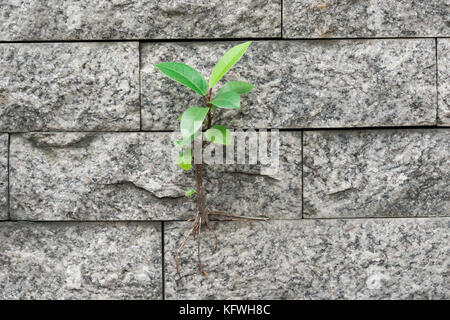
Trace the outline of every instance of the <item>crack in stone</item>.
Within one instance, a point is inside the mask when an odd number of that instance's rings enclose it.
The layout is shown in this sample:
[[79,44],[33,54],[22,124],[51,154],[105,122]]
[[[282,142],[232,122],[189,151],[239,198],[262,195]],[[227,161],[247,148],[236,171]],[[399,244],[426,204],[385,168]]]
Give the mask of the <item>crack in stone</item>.
[[233,174],[237,174],[251,176],[259,176],[265,178],[271,179],[277,181],[281,181],[281,179],[268,175],[267,175],[260,173],[253,172],[235,171],[224,171],[223,173],[235,175]]
[[33,146],[39,149],[46,149],[50,148],[54,149],[75,148],[87,148],[93,141],[97,137],[97,133],[90,133],[66,142],[52,142],[45,138],[51,138],[51,135],[41,135],[43,134],[36,135],[30,134],[26,138],[31,144]]
[[350,187],[342,190],[340,190],[333,192],[327,194],[329,195],[337,195],[343,193],[357,190],[358,189],[354,187]]
[[168,199],[173,200],[182,198],[186,197],[184,195],[176,196],[161,196],[157,194],[153,191],[147,189],[147,188],[137,185],[135,182],[127,180],[122,180],[114,182],[101,184],[100,182],[99,185],[110,186],[130,186],[135,189],[143,191],[149,194],[153,197],[159,199]]

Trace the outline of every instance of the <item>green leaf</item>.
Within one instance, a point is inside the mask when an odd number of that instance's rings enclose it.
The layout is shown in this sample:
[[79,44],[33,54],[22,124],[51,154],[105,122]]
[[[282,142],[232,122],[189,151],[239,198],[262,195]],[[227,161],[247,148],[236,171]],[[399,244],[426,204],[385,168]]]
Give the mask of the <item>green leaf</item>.
[[232,140],[232,136],[230,131],[224,126],[220,125],[215,125],[210,128],[210,129],[206,131],[205,136],[206,139],[211,142],[218,144],[224,145],[228,145],[230,144]]
[[232,91],[237,93],[241,95],[249,93],[254,87],[254,86],[247,82],[239,81],[232,81],[227,83],[219,90],[219,91],[217,95],[220,95],[226,92],[228,92]]
[[200,135],[201,135],[201,131],[197,131],[192,135],[188,137],[183,138],[182,141],[178,140],[174,140],[173,142],[175,146],[180,147],[186,146],[187,145],[191,143],[194,139]]
[[183,137],[183,140],[190,139],[202,126],[202,124],[208,112],[208,108],[196,107],[191,107],[183,112],[180,122],[181,133]]
[[197,192],[193,189],[188,189],[190,190],[186,191],[185,196],[188,197],[196,193]]
[[240,109],[240,95],[235,92],[231,91],[221,94],[216,96],[210,103],[215,106],[217,107],[229,109]]
[[180,152],[177,160],[177,164],[184,170],[189,170],[191,169],[192,155],[193,155],[192,150],[191,148],[187,148],[186,150]]
[[235,46],[226,52],[216,65],[212,71],[209,81],[209,87],[212,88],[226,73],[234,64],[238,62],[245,52],[251,43],[251,41],[248,42]]
[[166,62],[155,65],[163,74],[164,74],[171,79],[176,81],[186,86],[202,96],[205,96],[208,90],[206,81],[200,73],[195,69],[185,64],[176,62]]

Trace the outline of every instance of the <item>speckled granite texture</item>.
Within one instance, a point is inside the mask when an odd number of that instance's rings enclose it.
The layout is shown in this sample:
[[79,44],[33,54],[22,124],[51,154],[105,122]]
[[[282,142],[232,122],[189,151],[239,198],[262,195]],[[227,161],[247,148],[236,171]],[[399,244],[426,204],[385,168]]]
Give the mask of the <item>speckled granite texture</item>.
[[450,2],[446,0],[406,0],[400,1],[382,0],[283,0],[283,36],[287,38],[336,38],[379,37],[425,37],[448,36],[450,32]]
[[[0,299],[11,299],[333,299],[450,299],[449,268],[450,181],[450,0],[91,0],[0,0]],[[163,76],[154,66],[159,62],[180,61],[197,68],[207,80],[218,59],[232,46],[250,40],[254,41],[243,57],[213,89],[216,93],[227,80],[246,80],[256,87],[242,98],[242,110],[220,110],[213,122],[235,129],[280,129],[279,171],[267,172],[267,165],[247,164],[207,164],[203,173],[208,209],[239,215],[271,218],[267,223],[213,222],[219,241],[219,252],[212,252],[214,237],[205,227],[202,231],[202,260],[210,276],[208,280],[198,270],[196,244],[190,238],[181,258],[184,286],[178,282],[173,257],[196,212],[196,195],[185,197],[185,191],[195,187],[193,171],[182,171],[176,163],[177,150],[172,146],[180,123],[176,119],[186,108],[203,102],[194,92]],[[257,149],[262,140],[248,144]],[[235,142],[236,149],[244,145],[243,140]]]
[[304,217],[381,217],[404,216],[431,216],[450,215],[450,130],[435,129],[409,130],[398,130],[336,131],[324,131],[304,132]]
[[448,231],[450,218],[432,219],[421,219],[313,220],[263,222],[253,223],[213,223],[219,237],[219,250],[213,254],[213,238],[205,231],[202,249],[204,267],[209,274],[208,280],[199,272],[195,252],[197,243],[190,239],[180,260],[185,285],[180,285],[175,271],[174,253],[189,225],[185,223],[168,223],[165,228],[166,298],[171,299],[448,299],[450,295],[448,276],[449,261],[448,257],[449,247]]
[[[326,41],[255,41],[245,55],[233,69],[224,77],[219,86],[227,80],[242,80],[251,82],[256,87],[250,94],[244,97],[241,111],[225,111],[219,120],[235,128],[292,128],[432,125],[436,123],[436,80],[435,41],[431,39],[404,39],[400,40]],[[172,129],[178,125],[176,119],[186,106],[193,106],[201,103],[200,97],[190,90],[169,80],[153,66],[157,63],[167,61],[180,61],[195,67],[207,78],[215,63],[233,43],[202,42],[198,43],[148,43],[143,45],[141,61],[142,106],[143,128],[150,130]]]
[[10,131],[14,132],[52,130],[72,131],[79,130],[136,130],[140,127],[139,86],[139,46],[137,42],[122,43],[29,43],[19,44],[5,43],[0,45],[0,131]]
[[8,134],[0,134],[0,220],[4,220],[8,219]]
[[79,40],[151,39],[206,38],[279,37],[281,33],[281,0],[172,0],[168,1],[150,0],[83,0],[79,1],[67,0],[57,0],[37,1],[17,0],[12,2],[8,1],[0,5],[0,40]]
[[[170,220],[195,216],[195,197],[186,199],[183,194],[195,185],[193,173],[180,170],[175,161],[177,152],[172,146],[171,133],[44,133],[12,134],[10,162],[11,178],[11,218],[22,220]],[[301,132],[282,132],[280,136],[280,167],[278,172],[270,175],[261,173],[259,165],[213,165],[205,167],[205,187],[208,193],[209,209],[244,215],[262,215],[274,218],[301,218]]]
[[439,106],[438,111],[438,124],[443,125],[450,126],[450,39],[438,39],[437,53],[438,55],[438,98],[439,96],[438,102]]
[[2,222],[0,226],[0,299],[161,299],[161,273],[161,232],[160,223],[21,223]]

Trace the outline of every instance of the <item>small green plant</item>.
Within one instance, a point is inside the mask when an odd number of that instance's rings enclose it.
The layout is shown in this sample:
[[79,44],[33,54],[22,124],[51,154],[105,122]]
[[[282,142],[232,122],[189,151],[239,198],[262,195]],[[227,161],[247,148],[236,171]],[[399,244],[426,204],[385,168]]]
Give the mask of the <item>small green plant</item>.
[[[204,98],[204,106],[194,106],[185,110],[179,118],[182,139],[174,141],[175,146],[180,149],[177,163],[184,170],[191,170],[194,151],[191,144],[204,130],[205,140],[201,145],[202,150],[207,143],[213,143],[223,145],[230,145],[232,137],[230,130],[225,125],[215,125],[213,121],[218,109],[240,109],[241,96],[250,92],[254,88],[250,83],[239,81],[232,81],[224,84],[214,97],[213,88],[230,69],[233,65],[237,63],[245,53],[251,42],[246,42],[235,46],[226,52],[212,70],[208,83],[197,70],[185,64],[176,62],[165,62],[155,65],[163,74],[191,89]],[[239,220],[250,221],[267,219],[236,216],[217,211],[207,211],[206,206],[206,199],[203,184],[203,163],[194,163],[194,167],[196,183],[196,189],[191,189],[185,192],[187,197],[197,194],[197,214],[195,218],[189,220],[194,222],[193,226],[182,242],[176,254],[176,268],[181,282],[182,280],[178,260],[179,256],[191,232],[197,241],[199,269],[207,277],[208,275],[202,266],[200,256],[200,246],[201,228],[205,226],[211,231],[215,238],[215,250],[217,250],[217,236],[210,225],[209,220]]]

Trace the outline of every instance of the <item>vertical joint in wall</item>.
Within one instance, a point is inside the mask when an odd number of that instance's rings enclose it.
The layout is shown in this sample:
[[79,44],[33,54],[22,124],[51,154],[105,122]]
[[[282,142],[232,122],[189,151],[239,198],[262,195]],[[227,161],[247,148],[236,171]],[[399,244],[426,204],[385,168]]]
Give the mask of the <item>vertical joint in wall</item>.
[[141,53],[142,49],[141,41],[139,41],[138,44],[139,65],[138,75],[139,79],[138,78],[139,88],[139,100],[138,98],[139,104],[139,121],[140,127],[139,125],[139,130],[142,131],[142,95],[141,76],[141,72],[142,66],[141,68],[142,63],[141,59],[142,55]]
[[438,39],[436,36],[435,41],[435,70],[436,74],[435,78],[436,94],[436,125],[439,125],[439,88],[438,69]]
[[280,34],[282,39],[283,37],[283,0],[280,0],[280,4],[281,8],[280,12],[281,16],[281,29]]
[[11,218],[10,199],[10,175],[10,145],[11,135],[12,134],[8,133],[7,152],[7,210],[8,210],[7,214],[7,218],[10,222]]
[[304,130],[301,130],[301,192],[302,196],[301,201],[301,217],[303,220],[304,216]]
[[164,221],[161,221],[161,261],[162,271],[161,275],[162,285],[161,289],[162,291],[162,300],[165,300],[165,255],[164,240],[165,242],[164,235]]

